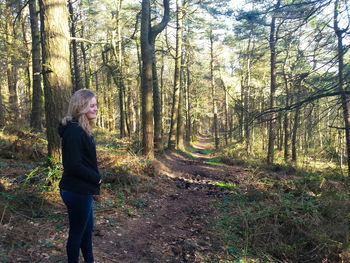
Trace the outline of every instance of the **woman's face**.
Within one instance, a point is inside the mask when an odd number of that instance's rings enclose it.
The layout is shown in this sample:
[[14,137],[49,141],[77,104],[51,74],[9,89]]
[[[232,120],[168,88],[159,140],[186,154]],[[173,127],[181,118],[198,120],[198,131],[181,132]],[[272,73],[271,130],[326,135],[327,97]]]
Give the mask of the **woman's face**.
[[92,120],[96,119],[97,115],[98,108],[97,107],[97,102],[95,97],[93,97],[90,102],[90,106],[89,110],[86,114],[86,117],[89,119],[87,120]]

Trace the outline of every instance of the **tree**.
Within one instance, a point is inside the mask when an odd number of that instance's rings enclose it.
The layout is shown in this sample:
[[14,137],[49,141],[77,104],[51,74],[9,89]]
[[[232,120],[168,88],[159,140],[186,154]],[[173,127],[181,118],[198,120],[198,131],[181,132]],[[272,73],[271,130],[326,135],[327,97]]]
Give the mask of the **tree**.
[[13,7],[9,0],[7,0],[6,3],[5,13],[6,25],[6,45],[5,43],[7,57],[6,58],[6,67],[7,79],[9,94],[9,105],[10,119],[12,122],[16,121],[19,116],[18,106],[17,85],[17,67],[15,63],[15,50],[14,43],[16,39],[14,30],[15,26],[12,20],[12,9]]
[[46,129],[48,144],[48,155],[57,161],[61,157],[60,138],[58,134],[57,127],[62,117],[65,115],[70,97],[72,93],[72,88],[69,58],[69,38],[70,40],[68,18],[69,14],[67,8],[66,1],[60,0],[40,0],[41,37],[42,41],[43,80],[44,80],[45,105],[46,125]]
[[83,85],[78,61],[78,56],[77,43],[75,39],[76,37],[76,23],[77,19],[74,13],[73,4],[71,0],[68,0],[68,4],[70,20],[71,25],[70,30],[72,38],[73,38],[71,42],[72,46],[73,59],[74,79],[73,91],[76,91],[80,89],[83,89]]
[[38,15],[36,5],[36,0],[30,0],[29,3],[30,18],[32,41],[32,64],[33,86],[33,98],[32,103],[31,122],[31,126],[34,130],[39,131],[41,130],[42,106],[42,98],[41,75],[41,69],[40,46],[40,34],[38,24]]
[[339,20],[338,22],[339,17],[340,1],[336,0],[334,3],[334,29],[337,39],[337,44],[338,66],[338,89],[340,93],[341,102],[342,106],[345,129],[346,148],[347,154],[348,174],[350,177],[350,118],[348,106],[348,99],[344,87],[344,54],[343,39],[343,35],[347,29],[341,29],[339,26]]
[[[271,109],[275,107],[275,102],[276,80],[276,46],[278,31],[276,28],[276,20],[277,18],[276,13],[273,13],[272,18],[270,25],[270,36],[269,40],[270,54],[270,99],[269,105]],[[274,149],[275,131],[274,133],[275,125],[275,114],[271,114],[269,120],[268,144],[267,161],[268,164],[272,164],[274,160]],[[275,9],[278,9],[281,1],[277,0],[275,7]]]
[[153,51],[152,42],[156,37],[165,27],[169,19],[169,0],[163,0],[164,8],[164,14],[161,22],[151,27],[151,15],[150,0],[143,0],[142,3],[141,28],[140,37],[142,61],[142,79],[141,83],[142,103],[142,124],[143,136],[142,140],[143,150],[143,154],[150,157],[153,157],[154,145],[154,129],[153,120],[154,118],[152,100],[153,102],[153,72],[152,68],[153,58]]
[[212,29],[211,28],[209,33],[210,45],[210,74],[211,84],[212,100],[213,110],[214,124],[213,122],[214,128],[214,136],[215,146],[217,150],[219,147],[218,128],[217,106],[216,89],[214,78],[214,37]]
[[173,101],[171,111],[171,121],[169,134],[168,147],[171,150],[175,150],[177,142],[177,133],[178,119],[179,107],[180,93],[181,83],[180,76],[181,72],[182,52],[182,43],[183,21],[183,8],[182,0],[177,0],[176,3],[177,8],[176,15],[177,26],[176,35],[176,46],[175,63],[174,82]]

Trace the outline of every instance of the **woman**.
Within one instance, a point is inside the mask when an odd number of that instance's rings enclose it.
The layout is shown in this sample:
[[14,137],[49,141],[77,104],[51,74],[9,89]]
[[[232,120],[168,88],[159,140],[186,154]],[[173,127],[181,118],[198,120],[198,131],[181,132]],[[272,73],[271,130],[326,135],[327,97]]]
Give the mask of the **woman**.
[[63,118],[59,127],[59,133],[62,139],[62,158],[64,171],[59,185],[61,197],[67,207],[69,218],[69,235],[66,247],[69,263],[78,263],[80,250],[81,248],[85,263],[93,263],[94,261],[92,246],[93,218],[93,195],[98,195],[100,190],[101,178],[97,167],[96,148],[93,138],[93,128],[97,113],[97,102],[94,94],[91,90],[82,89],[74,93],[70,101],[67,115]]

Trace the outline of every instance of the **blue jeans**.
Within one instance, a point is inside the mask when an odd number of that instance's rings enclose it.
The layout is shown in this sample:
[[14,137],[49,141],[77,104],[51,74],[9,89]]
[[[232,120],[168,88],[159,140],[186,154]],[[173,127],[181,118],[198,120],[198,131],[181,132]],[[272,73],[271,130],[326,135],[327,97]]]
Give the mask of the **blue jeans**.
[[64,202],[67,207],[69,218],[69,235],[66,247],[67,251],[68,259],[68,263],[79,263],[79,254],[81,248],[85,263],[93,263],[94,261],[92,246],[92,237],[94,225],[93,218],[93,195],[88,195],[80,194],[68,191],[61,189],[60,192],[62,198]]

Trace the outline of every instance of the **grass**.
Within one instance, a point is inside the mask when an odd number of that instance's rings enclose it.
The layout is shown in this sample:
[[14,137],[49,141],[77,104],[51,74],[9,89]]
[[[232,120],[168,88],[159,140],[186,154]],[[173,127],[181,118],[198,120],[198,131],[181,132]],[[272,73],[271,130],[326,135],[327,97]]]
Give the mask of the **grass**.
[[[348,263],[347,249],[341,249],[340,243],[346,247],[349,231],[347,227],[350,217],[350,207],[349,192],[344,185],[344,177],[339,169],[333,169],[328,166],[326,169],[316,169],[312,167],[308,169],[295,167],[287,164],[266,165],[261,161],[244,161],[244,165],[252,171],[251,176],[246,180],[247,188],[240,186],[230,188],[234,191],[225,196],[223,200],[216,203],[220,217],[214,220],[213,228],[221,238],[226,247],[227,258],[235,262],[283,262],[339,262],[343,260]],[[219,154],[216,158],[221,160],[228,157]]]

